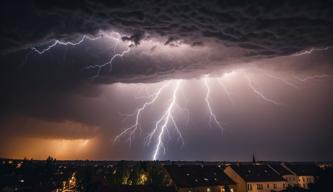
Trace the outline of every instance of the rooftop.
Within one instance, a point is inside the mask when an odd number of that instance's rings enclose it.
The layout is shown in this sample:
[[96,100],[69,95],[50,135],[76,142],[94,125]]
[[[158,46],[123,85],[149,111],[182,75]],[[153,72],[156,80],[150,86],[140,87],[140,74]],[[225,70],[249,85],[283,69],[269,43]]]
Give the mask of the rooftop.
[[216,165],[205,165],[207,166],[199,165],[169,165],[171,166],[166,166],[166,168],[172,179],[175,184],[179,187],[190,187],[207,186],[228,185],[232,184],[230,185],[236,184],[224,173],[223,168],[221,168]]
[[285,181],[281,176],[266,165],[262,164],[240,164],[236,165],[231,165],[231,168],[239,174],[245,181],[250,182],[258,182],[277,181]]

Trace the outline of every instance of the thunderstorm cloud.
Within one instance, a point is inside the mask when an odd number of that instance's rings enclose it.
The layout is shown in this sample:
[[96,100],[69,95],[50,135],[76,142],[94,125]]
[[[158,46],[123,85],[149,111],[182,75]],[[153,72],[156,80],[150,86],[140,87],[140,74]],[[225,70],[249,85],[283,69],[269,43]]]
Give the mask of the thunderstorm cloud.
[[[331,48],[333,44],[333,2],[322,0],[239,1],[217,0],[208,1],[198,0],[159,1],[149,0],[105,0],[101,1],[85,0],[53,0],[49,1],[39,0],[13,1],[5,0],[0,3],[1,26],[0,31],[0,84],[1,88],[0,131],[5,133],[0,138],[21,137],[64,139],[70,140],[100,138],[99,144],[93,143],[100,148],[90,158],[148,158],[137,154],[140,149],[135,147],[126,154],[124,146],[113,148],[111,155],[104,155],[111,145],[110,138],[114,137],[124,126],[122,118],[142,104],[138,93],[146,94],[142,85],[155,86],[150,84],[172,79],[188,79],[193,90],[183,91],[199,99],[195,101],[186,101],[192,110],[199,110],[203,95],[193,89],[201,89],[197,80],[208,73],[214,77],[232,72],[234,69],[255,67],[254,72],[262,76],[256,77],[255,85],[272,94],[266,97],[283,98],[294,105],[287,109],[261,108],[251,104],[250,98],[258,99],[248,87],[244,87],[238,82],[244,80],[245,75],[241,73],[233,85],[243,91],[231,93],[243,106],[229,106],[225,102],[226,98],[217,96],[216,103],[213,107],[222,113],[225,120],[229,118],[225,111],[232,113],[233,107],[243,112],[228,116],[236,128],[227,130],[225,138],[220,140],[206,132],[202,138],[198,130],[206,125],[206,120],[202,114],[191,114],[202,123],[188,123],[193,130],[188,136],[188,141],[194,145],[184,149],[188,159],[199,159],[202,152],[210,159],[223,158],[223,155],[212,155],[206,152],[205,144],[199,146],[194,140],[199,138],[208,143],[211,141],[222,142],[221,148],[211,147],[230,154],[232,158],[245,159],[240,153],[253,153],[258,145],[264,152],[264,157],[275,157],[269,149],[265,148],[262,142],[266,141],[279,149],[281,141],[293,146],[285,155],[282,151],[277,154],[295,159],[305,157],[306,151],[299,151],[299,145],[312,143],[315,150],[310,157],[326,158],[324,154],[331,149],[328,144],[332,123],[330,118],[333,92],[330,83],[325,82],[320,86],[313,85],[306,77],[315,74],[325,74],[331,80],[333,55]],[[58,40],[64,42],[78,42],[85,35],[96,40],[86,40],[82,44],[73,46],[58,45],[43,54],[38,53],[31,48],[43,50]],[[117,57],[112,63],[98,69],[99,65],[107,64],[113,55],[121,53],[130,50],[122,57]],[[173,157],[183,158],[178,146],[172,146],[176,151]],[[301,87],[302,83],[314,90],[309,92]],[[322,82],[321,76],[314,76],[315,82]],[[297,141],[293,140],[299,133],[304,135]],[[152,116],[146,119],[151,122],[157,121]],[[320,132],[313,134],[317,126],[321,128]],[[0,156],[6,154],[4,149],[0,149]],[[259,134],[262,140],[252,140]],[[212,98],[215,91],[221,88],[213,87]],[[255,108],[259,115],[255,116],[252,112]],[[228,107],[218,107],[221,102]],[[281,110],[290,110],[281,115]],[[269,76],[261,70],[271,72]],[[267,79],[273,82],[273,89]],[[234,152],[228,146],[233,145]],[[270,126],[272,130],[263,129]],[[298,156],[290,157],[297,152]],[[267,106],[261,103],[257,106]],[[281,80],[279,75],[286,78]]]

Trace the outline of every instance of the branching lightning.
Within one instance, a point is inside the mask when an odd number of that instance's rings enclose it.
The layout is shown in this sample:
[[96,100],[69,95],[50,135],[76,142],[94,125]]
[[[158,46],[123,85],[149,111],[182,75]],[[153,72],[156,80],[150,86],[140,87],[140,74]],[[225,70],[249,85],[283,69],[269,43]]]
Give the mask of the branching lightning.
[[55,40],[52,44],[48,46],[44,49],[39,50],[38,48],[34,47],[31,48],[32,51],[36,52],[36,53],[41,55],[52,49],[54,47],[58,45],[69,46],[75,46],[79,45],[85,41],[86,40],[90,40],[92,41],[100,39],[104,36],[101,35],[96,37],[92,37],[85,35],[84,34],[80,40],[76,42],[66,41]]
[[157,140],[157,144],[156,144],[152,159],[155,160],[156,160],[160,152],[161,148],[163,148],[165,152],[165,147],[163,142],[163,138],[166,131],[167,128],[168,130],[168,124],[171,122],[176,129],[179,135],[180,133],[179,129],[175,121],[173,114],[174,108],[176,104],[177,96],[178,91],[181,84],[182,80],[178,80],[177,79],[175,88],[174,88],[171,101],[167,109],[158,121],[156,122],[154,130],[153,130],[150,135],[149,133],[148,140],[151,140],[151,137],[155,135],[156,132],[160,132],[158,134]]
[[114,142],[115,142],[121,137],[128,134],[128,139],[131,146],[132,138],[132,137],[138,129],[141,129],[140,123],[140,119],[141,115],[144,111],[146,108],[155,103],[158,99],[162,91],[170,85],[170,82],[165,84],[160,88],[158,89],[156,93],[150,96],[151,99],[143,104],[142,106],[138,108],[135,114],[135,123],[129,127],[127,128],[118,135],[115,137]]
[[[39,49],[35,47],[32,47],[31,50],[36,53],[40,55],[41,55],[49,51],[53,48],[58,45],[69,46],[77,46],[86,41],[87,40],[93,41],[98,40],[104,37],[106,37],[110,39],[116,40],[116,44],[113,51],[115,52],[116,46],[118,46],[120,40],[115,37],[111,35],[102,33],[98,36],[94,37],[91,37],[87,35],[83,35],[77,42],[67,41],[56,40],[51,44],[44,49]],[[97,69],[97,70],[96,74],[91,78],[95,78],[99,76],[102,69],[106,66],[110,66],[110,72],[112,69],[112,65],[114,60],[119,57],[123,57],[126,54],[130,52],[131,48],[129,46],[128,48],[120,53],[117,53],[112,56],[106,63],[99,65],[90,65],[85,68],[88,69]],[[28,53],[27,57],[31,54],[29,53]]]
[[218,78],[218,83],[220,84],[224,91],[228,99],[233,106],[234,104],[234,102],[232,98],[232,95],[229,90],[222,81],[222,78]]
[[[163,140],[166,132],[169,132],[170,123],[175,130],[180,140],[184,144],[183,136],[182,135],[179,126],[178,126],[174,117],[175,107],[179,107],[176,102],[177,102],[177,98],[178,94],[182,81],[183,80],[176,80],[175,85],[172,92],[172,97],[170,102],[167,108],[162,115],[155,124],[154,128],[152,130],[145,138],[145,144],[150,145],[153,139],[156,138],[156,143],[154,148],[154,152],[151,159],[156,160],[160,154],[161,148],[165,153],[165,148]],[[133,135],[140,129],[141,129],[140,124],[140,118],[145,110],[150,106],[156,103],[159,98],[164,90],[169,87],[171,82],[167,82],[162,86],[151,96],[149,100],[139,107],[134,114],[135,116],[135,123],[128,127],[115,137],[114,142],[118,141],[121,137],[128,136],[128,140],[131,144]]]
[[272,104],[279,106],[285,106],[285,104],[279,102],[274,100],[267,97],[254,86],[252,79],[250,79],[250,77],[246,74],[245,73],[245,77],[251,90],[258,96],[265,101]]
[[90,69],[97,69],[97,70],[96,74],[91,78],[97,78],[99,76],[102,69],[103,68],[106,66],[110,66],[109,72],[110,71],[112,70],[112,65],[114,60],[119,57],[123,57],[124,55],[129,53],[131,49],[129,46],[128,48],[120,53],[115,54],[111,57],[109,61],[103,64],[99,65],[90,65],[85,68]]
[[263,71],[263,74],[268,77],[274,79],[275,79],[281,82],[290,87],[297,89],[299,89],[299,86],[285,79],[274,75],[265,71]]
[[210,101],[209,102],[210,96],[210,92],[211,92],[208,82],[208,77],[204,77],[203,80],[203,82],[206,88],[206,92],[205,101],[207,105],[207,107],[209,111],[209,124],[211,127],[212,121],[222,130],[223,130],[223,127],[221,123],[220,123],[212,109]]

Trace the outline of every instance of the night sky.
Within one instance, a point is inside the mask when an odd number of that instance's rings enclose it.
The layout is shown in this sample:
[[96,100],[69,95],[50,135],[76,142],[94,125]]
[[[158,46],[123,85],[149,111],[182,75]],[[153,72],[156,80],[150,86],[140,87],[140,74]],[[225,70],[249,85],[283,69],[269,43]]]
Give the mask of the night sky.
[[269,1],[265,0],[251,1],[213,1],[191,0],[163,1],[138,1],[128,0],[118,1],[62,0],[6,1],[0,3],[1,24],[0,31],[0,157],[44,159],[50,155],[58,159],[133,160],[203,160],[250,161],[253,153],[258,160],[315,161],[333,161],[333,85],[333,2],[317,0]]

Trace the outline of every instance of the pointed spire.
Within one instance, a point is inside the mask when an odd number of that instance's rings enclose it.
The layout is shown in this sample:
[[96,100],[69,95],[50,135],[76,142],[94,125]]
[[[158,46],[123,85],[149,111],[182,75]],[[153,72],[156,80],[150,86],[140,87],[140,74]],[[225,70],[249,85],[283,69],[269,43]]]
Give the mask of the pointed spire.
[[253,154],[252,161],[254,165],[256,162],[256,161],[254,153]]

